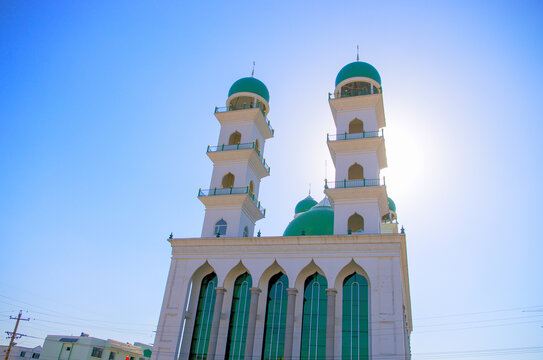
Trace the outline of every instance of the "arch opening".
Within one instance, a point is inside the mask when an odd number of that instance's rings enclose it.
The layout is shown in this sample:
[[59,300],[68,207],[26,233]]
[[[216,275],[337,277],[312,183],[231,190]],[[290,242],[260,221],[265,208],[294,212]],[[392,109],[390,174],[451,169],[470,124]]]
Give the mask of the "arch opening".
[[249,183],[249,190],[250,194],[253,194],[255,190],[254,187],[254,182],[251,180]]
[[352,165],[351,165],[348,170],[348,180],[360,180],[364,179],[364,172],[363,168],[360,164],[356,163]]
[[351,233],[363,232],[364,230],[364,218],[360,215],[357,213],[352,214],[348,219],[348,231]]
[[231,173],[230,172],[223,176],[222,181],[222,188],[231,188],[234,186],[235,176]]
[[362,133],[364,132],[364,128],[362,120],[355,118],[349,124],[349,133]]
[[228,145],[239,145],[241,142],[241,133],[237,132],[239,131],[235,131],[230,135]]
[[243,230],[243,237],[248,237],[249,235],[249,231],[247,226],[245,226]]

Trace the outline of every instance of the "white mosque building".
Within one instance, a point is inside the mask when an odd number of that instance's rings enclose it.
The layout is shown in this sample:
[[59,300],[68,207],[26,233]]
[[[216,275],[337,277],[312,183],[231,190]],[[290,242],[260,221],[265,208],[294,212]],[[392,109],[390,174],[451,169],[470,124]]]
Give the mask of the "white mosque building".
[[344,66],[336,77],[334,92],[329,94],[329,102],[337,134],[327,136],[327,143],[336,169],[334,181],[325,181],[324,199],[319,203],[309,196],[297,204],[294,218],[285,229],[283,236],[254,237],[255,222],[265,217],[265,210],[258,200],[261,179],[269,175],[270,169],[263,157],[266,140],[275,136],[267,117],[269,110],[269,93],[264,83],[253,77],[242,78],[231,86],[225,108],[214,108],[221,127],[217,146],[208,147],[207,154],[214,165],[209,189],[199,189],[198,197],[206,207],[201,238],[170,238],[172,257],[151,360],[194,359],[303,359],[410,359],[410,335],[412,327],[405,233],[398,230],[395,203],[388,197],[386,186],[379,173],[387,164],[383,132],[385,124],[381,78],[376,69],[368,63],[357,61]]

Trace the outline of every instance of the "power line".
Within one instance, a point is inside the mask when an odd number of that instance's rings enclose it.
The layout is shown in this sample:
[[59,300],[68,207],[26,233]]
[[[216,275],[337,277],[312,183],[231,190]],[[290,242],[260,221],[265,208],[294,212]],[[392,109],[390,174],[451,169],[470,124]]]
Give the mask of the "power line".
[[20,310],[18,315],[19,316],[15,317],[10,316],[10,319],[16,319],[16,323],[13,332],[6,331],[7,335],[11,337],[10,342],[8,346],[5,358],[5,360],[8,360],[11,350],[14,345],[14,340],[28,335],[22,334],[17,332],[18,327],[21,320],[26,321],[30,321],[30,319],[29,318],[25,319],[21,319],[22,314],[22,310]]

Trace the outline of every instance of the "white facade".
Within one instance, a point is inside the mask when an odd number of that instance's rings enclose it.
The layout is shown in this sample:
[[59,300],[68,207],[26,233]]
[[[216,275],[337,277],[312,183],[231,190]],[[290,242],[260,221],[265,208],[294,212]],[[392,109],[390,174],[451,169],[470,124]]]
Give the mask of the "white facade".
[[[12,360],[35,359],[39,359],[42,348],[41,346],[37,346],[33,348],[18,346],[13,346],[10,352],[9,358],[6,360]],[[7,353],[8,345],[0,345],[0,358],[4,360]]]
[[144,355],[144,350],[149,348],[149,346],[137,346],[110,339],[105,340],[88,336],[83,334],[79,336],[48,335],[45,340],[40,359],[43,360],[96,360],[100,359],[107,360],[145,360],[149,359],[149,349]]
[[[388,166],[382,129],[385,125],[382,92],[378,73],[371,65],[363,63],[373,77],[351,76],[338,83],[330,103],[337,134],[328,137],[327,142],[336,170],[335,181],[326,182],[325,193],[331,204],[325,199],[293,220],[289,226],[298,221],[304,224],[291,236],[253,237],[255,222],[263,217],[258,199],[260,179],[269,173],[261,160],[265,141],[273,135],[265,116],[269,107],[266,99],[251,92],[242,93],[244,101],[252,101],[252,108],[230,109],[238,94],[229,95],[226,112],[215,111],[222,128],[217,147],[208,147],[208,155],[215,164],[209,190],[200,190],[199,197],[206,209],[201,238],[171,239],[172,257],[151,360],[196,359],[269,360],[288,359],[316,360],[321,359],[410,359],[409,337],[412,327],[405,233],[399,233],[394,204],[389,202],[385,184],[380,178],[380,170]],[[238,148],[232,149],[231,140],[234,132],[238,132]],[[234,182],[225,187],[225,174],[235,175]],[[266,111],[255,108],[257,101],[265,107]],[[219,235],[219,226],[226,226]]]

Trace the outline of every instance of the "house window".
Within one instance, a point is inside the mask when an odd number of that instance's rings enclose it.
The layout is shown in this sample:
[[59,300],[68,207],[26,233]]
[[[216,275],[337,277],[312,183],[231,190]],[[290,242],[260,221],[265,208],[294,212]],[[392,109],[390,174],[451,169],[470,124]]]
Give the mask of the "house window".
[[102,358],[103,352],[103,348],[93,347],[91,355],[92,357],[101,358]]
[[26,353],[25,351],[21,351],[20,356],[21,357],[25,357]]
[[33,353],[32,356],[32,358],[37,359],[39,359],[40,355],[39,353]]
[[114,360],[116,355],[116,353],[114,352],[110,352],[109,356],[109,360]]

